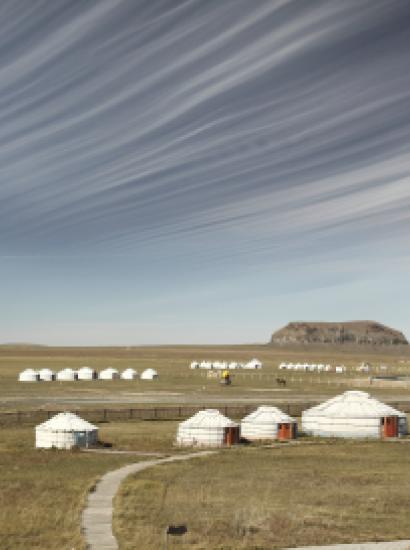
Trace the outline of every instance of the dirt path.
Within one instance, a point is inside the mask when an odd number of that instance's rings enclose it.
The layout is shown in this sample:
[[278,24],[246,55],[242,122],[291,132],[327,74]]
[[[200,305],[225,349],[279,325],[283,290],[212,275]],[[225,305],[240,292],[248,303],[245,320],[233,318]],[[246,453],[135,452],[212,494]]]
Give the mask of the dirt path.
[[82,526],[88,550],[118,550],[118,545],[112,531],[113,499],[121,483],[128,475],[139,472],[147,468],[160,464],[182,460],[186,460],[207,455],[214,454],[216,451],[205,451],[181,455],[175,455],[167,458],[157,459],[131,464],[105,474],[96,485],[95,491],[91,492],[88,497],[86,507],[83,512],[82,517]]

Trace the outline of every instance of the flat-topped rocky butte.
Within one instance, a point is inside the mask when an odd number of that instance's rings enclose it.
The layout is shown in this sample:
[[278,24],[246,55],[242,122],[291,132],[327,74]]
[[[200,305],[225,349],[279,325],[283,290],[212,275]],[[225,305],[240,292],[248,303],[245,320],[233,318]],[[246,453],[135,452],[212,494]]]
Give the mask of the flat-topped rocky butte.
[[348,345],[373,346],[408,346],[408,342],[403,333],[380,323],[372,321],[350,321],[348,322],[292,322],[274,333],[271,338],[270,344],[275,345],[293,345],[297,344],[304,345],[315,344]]

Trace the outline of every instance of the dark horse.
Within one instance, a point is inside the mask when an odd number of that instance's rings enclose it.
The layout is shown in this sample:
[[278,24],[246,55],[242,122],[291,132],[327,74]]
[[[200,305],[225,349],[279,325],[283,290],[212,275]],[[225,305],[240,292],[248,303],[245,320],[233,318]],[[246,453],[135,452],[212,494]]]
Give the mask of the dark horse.
[[278,386],[286,386],[286,379],[282,378],[278,378],[280,377],[276,378],[276,382]]

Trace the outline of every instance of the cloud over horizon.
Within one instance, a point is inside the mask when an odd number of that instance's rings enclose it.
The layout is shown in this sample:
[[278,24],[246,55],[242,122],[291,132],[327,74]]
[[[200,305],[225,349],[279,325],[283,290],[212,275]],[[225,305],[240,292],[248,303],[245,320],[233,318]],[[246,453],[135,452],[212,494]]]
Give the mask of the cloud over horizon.
[[95,0],[88,2],[6,0],[0,6],[0,260],[12,280],[23,266],[30,271],[34,257],[48,265],[59,262],[63,273],[71,258],[86,258],[97,265],[107,259],[107,276],[114,276],[113,264],[133,272],[143,288],[149,288],[149,280],[161,280],[158,270],[164,269],[176,280],[172,293],[183,293],[183,280],[198,280],[198,285],[222,286],[234,273],[238,273],[238,294],[258,280],[262,291],[283,269],[283,292],[287,293],[286,275],[313,263],[321,266],[321,273],[312,284],[293,274],[295,292],[341,284],[359,284],[385,269],[409,271],[410,217],[410,4],[404,0],[320,1],[302,2],[287,0],[250,2],[246,0],[203,1]]

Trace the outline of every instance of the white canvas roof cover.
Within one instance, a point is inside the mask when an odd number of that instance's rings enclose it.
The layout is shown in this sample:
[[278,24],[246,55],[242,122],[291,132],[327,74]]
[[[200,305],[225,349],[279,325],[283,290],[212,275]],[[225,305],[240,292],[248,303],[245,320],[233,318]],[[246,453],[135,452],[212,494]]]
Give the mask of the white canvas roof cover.
[[151,368],[147,368],[149,369],[144,370],[141,375],[141,378],[150,378],[158,376],[158,374],[156,370]]
[[88,366],[82,366],[78,371],[78,373],[94,373],[95,371],[95,370]]
[[242,422],[254,422],[259,424],[286,423],[293,423],[297,421],[276,407],[272,406],[260,406],[254,411],[242,419]]
[[130,367],[129,368],[124,370],[122,373],[123,374],[138,374],[138,372],[134,369]]
[[80,431],[80,432],[97,430],[98,428],[87,421],[70,412],[63,412],[56,415],[50,419],[39,425],[36,427],[42,430],[51,431],[67,432]]
[[368,393],[361,391],[347,391],[341,394],[303,412],[304,417],[311,415],[317,417],[323,416],[329,418],[369,418],[391,416],[404,416],[406,415],[390,406],[383,403],[372,397]]
[[40,376],[42,374],[49,374],[53,375],[54,373],[51,369],[45,368],[44,368],[39,371]]
[[100,374],[104,373],[107,374],[118,374],[119,371],[116,369],[112,367],[105,368],[107,369],[102,370]]
[[206,428],[210,427],[221,428],[232,427],[236,427],[239,425],[222,414],[216,409],[206,409],[204,410],[198,411],[195,415],[181,423],[180,426],[184,428],[193,427],[201,427]]
[[29,368],[27,369],[26,369],[19,374],[24,374],[22,373],[29,375],[36,375],[39,373],[33,369]]

